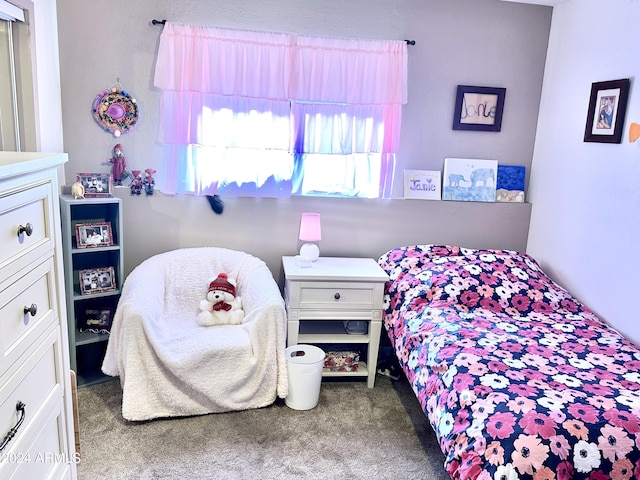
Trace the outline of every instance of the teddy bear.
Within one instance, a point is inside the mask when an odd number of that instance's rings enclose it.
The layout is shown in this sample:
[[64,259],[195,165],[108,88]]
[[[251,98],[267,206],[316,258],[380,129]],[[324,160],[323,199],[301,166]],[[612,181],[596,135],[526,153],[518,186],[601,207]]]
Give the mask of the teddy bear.
[[199,307],[200,311],[197,318],[198,324],[202,326],[227,325],[236,325],[241,324],[244,318],[244,312],[242,308],[242,302],[240,297],[236,295],[236,289],[235,284],[225,273],[221,273],[209,283],[208,291],[206,295],[206,299],[200,301]]

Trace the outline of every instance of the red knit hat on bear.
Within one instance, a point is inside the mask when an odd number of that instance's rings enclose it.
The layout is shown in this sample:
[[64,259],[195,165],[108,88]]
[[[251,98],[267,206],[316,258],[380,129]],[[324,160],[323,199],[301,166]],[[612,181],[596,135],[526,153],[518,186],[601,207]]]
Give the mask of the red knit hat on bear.
[[232,294],[235,298],[236,294],[236,291],[235,287],[232,283],[228,281],[228,276],[224,273],[220,273],[217,278],[210,283],[208,292],[215,290],[223,291]]

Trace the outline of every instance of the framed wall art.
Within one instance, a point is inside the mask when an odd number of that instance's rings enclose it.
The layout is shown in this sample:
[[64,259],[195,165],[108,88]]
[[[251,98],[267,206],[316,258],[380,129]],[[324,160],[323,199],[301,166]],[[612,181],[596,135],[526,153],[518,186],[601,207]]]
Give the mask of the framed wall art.
[[456,130],[479,131],[488,131],[499,132],[501,128],[505,98],[506,94],[506,88],[500,88],[458,85],[454,112],[453,129]]
[[78,173],[76,176],[76,181],[84,186],[84,198],[108,197],[112,196],[113,183],[111,174],[101,173]]
[[496,202],[523,203],[525,196],[524,192],[525,186],[525,180],[526,168],[523,166],[498,165],[497,169],[496,192]]
[[113,246],[113,239],[111,225],[107,222],[98,222],[94,223],[82,223],[76,224],[76,248],[86,248],[110,246]]
[[101,268],[81,270],[78,273],[79,277],[80,289],[82,295],[86,295],[108,291],[116,290],[116,281],[114,267],[107,267],[105,268]]
[[496,184],[498,162],[496,160],[453,158],[445,158],[444,165],[442,196],[442,200],[489,202],[495,202],[496,198]]
[[628,79],[592,83],[584,137],[584,142],[613,143],[620,143],[621,141],[630,82]]

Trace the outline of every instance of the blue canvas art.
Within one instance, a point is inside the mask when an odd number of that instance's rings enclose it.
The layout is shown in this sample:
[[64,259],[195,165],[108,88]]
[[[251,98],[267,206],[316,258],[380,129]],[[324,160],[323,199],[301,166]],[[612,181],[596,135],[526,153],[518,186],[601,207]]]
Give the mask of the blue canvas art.
[[448,200],[490,202],[494,202],[496,197],[497,161],[493,160],[470,159],[454,158],[446,158],[444,166],[442,200]]
[[525,171],[526,173],[525,166],[520,166],[498,165],[497,180],[496,201],[501,202],[511,202],[520,203],[524,202]]

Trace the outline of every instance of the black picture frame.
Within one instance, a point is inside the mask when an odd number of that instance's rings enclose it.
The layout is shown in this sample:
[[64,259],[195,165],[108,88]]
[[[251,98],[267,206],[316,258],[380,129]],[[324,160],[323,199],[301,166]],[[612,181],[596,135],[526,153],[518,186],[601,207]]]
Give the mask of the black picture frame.
[[611,143],[617,144],[621,142],[630,84],[629,79],[620,79],[618,80],[592,83],[584,137],[584,142]]
[[453,130],[481,131],[500,132],[501,128],[506,92],[506,88],[458,85],[454,113],[453,126]]
[[78,319],[78,328],[80,332],[88,331],[94,333],[108,333],[111,328],[113,317],[113,310],[110,308],[96,308],[94,309],[86,309],[82,318]]

